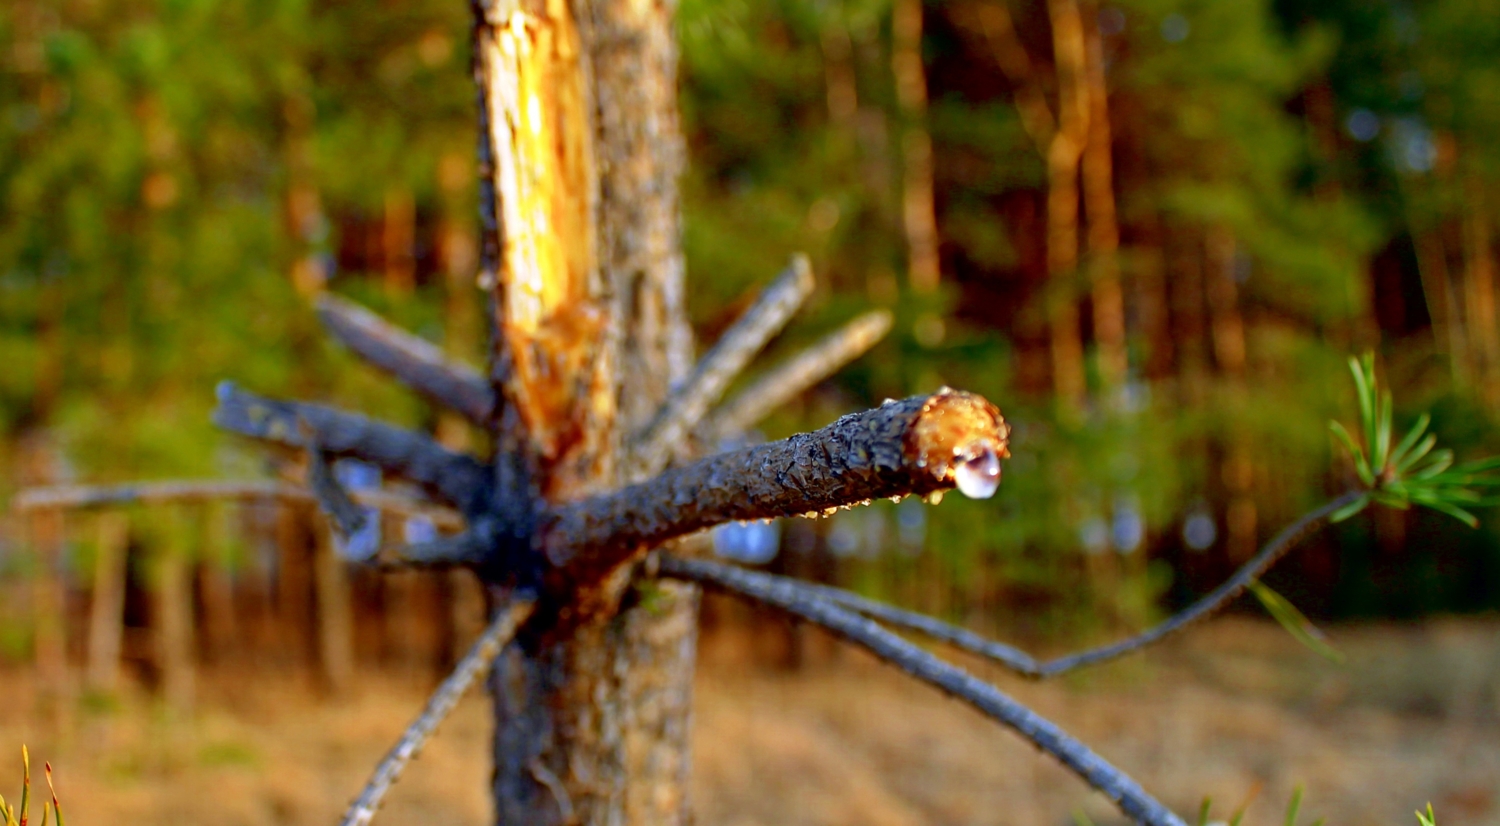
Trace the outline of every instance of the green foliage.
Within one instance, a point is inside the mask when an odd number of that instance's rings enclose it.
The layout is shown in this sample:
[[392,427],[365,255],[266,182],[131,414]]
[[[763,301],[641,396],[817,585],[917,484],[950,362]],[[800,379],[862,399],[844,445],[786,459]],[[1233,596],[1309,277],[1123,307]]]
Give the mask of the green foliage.
[[[23,744],[22,748],[23,782],[19,810],[5,802],[4,798],[0,796],[0,814],[3,814],[4,826],[23,826],[28,822],[31,791],[31,782],[29,752]],[[45,767],[45,776],[51,800],[44,800],[42,806],[42,826],[47,826],[49,813],[57,826],[64,826],[64,821],[53,783],[50,762]]]
[[1452,450],[1436,449],[1437,435],[1427,431],[1432,417],[1424,413],[1407,433],[1394,446],[1393,403],[1389,391],[1382,392],[1377,383],[1373,355],[1366,355],[1363,360],[1349,359],[1361,412],[1361,440],[1357,441],[1337,420],[1329,425],[1333,433],[1350,453],[1358,479],[1366,493],[1334,516],[1335,521],[1349,518],[1373,502],[1404,510],[1416,504],[1453,516],[1471,527],[1478,527],[1478,520],[1467,508],[1497,504],[1500,498],[1482,493],[1500,486],[1500,458],[1479,460],[1455,466]]

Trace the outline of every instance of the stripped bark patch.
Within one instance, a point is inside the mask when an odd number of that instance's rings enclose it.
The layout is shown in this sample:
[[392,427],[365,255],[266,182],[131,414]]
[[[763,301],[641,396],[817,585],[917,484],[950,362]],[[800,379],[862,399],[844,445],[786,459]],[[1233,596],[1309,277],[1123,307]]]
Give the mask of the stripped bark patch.
[[493,161],[489,173],[497,198],[500,262],[497,344],[506,361],[503,382],[507,401],[515,407],[541,473],[543,494],[560,493],[599,475],[593,465],[612,422],[615,403],[607,356],[608,307],[601,300],[594,221],[597,199],[589,83],[576,19],[565,0],[499,4],[486,11],[487,24],[478,35],[477,53],[485,91]]

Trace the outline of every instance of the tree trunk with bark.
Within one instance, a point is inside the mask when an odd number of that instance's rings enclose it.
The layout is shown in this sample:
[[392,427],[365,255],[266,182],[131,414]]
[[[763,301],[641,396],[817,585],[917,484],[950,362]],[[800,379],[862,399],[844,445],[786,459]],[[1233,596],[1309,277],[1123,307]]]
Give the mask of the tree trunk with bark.
[[[482,5],[476,27],[476,70],[482,102],[483,276],[494,284],[495,346],[492,382],[504,412],[496,424],[501,450],[513,450],[517,462],[499,462],[498,490],[513,489],[517,481],[547,501],[559,502],[635,480],[622,451],[626,434],[639,431],[690,362],[690,342],[684,314],[677,185],[683,154],[676,107],[676,56],[669,3],[598,0],[523,2]],[[688,729],[698,595],[696,586],[661,582],[635,587],[635,565],[626,565],[555,616],[534,622],[502,654],[490,679],[496,715],[494,788],[497,820],[503,823],[673,823],[685,821]]]

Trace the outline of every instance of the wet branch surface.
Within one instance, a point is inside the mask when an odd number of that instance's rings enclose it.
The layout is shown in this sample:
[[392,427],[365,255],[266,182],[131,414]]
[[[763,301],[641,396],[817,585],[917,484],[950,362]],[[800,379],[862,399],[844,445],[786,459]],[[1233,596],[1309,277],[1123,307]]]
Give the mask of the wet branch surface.
[[317,312],[327,330],[363,359],[434,402],[456,411],[477,425],[488,426],[495,408],[495,395],[490,385],[477,370],[450,360],[433,344],[399,328],[366,309],[350,302],[325,294],[318,299]]
[[894,319],[889,311],[878,310],[861,315],[828,335],[789,360],[775,367],[715,410],[701,428],[705,441],[712,444],[721,439],[742,433],[758,423],[772,412],[831,376],[848,363],[860,357],[883,338],[890,329]]
[[761,293],[755,302],[699,361],[694,370],[679,389],[672,393],[653,419],[634,441],[633,457],[642,476],[654,474],[667,464],[673,452],[686,436],[694,430],[710,406],[719,400],[728,386],[767,342],[779,332],[812,291],[813,279],[810,264],[804,255],[795,257],[783,273]]
[[1155,799],[1135,781],[1053,723],[982,680],[887,631],[872,620],[805,591],[796,581],[754,572],[721,563],[663,555],[659,569],[664,576],[695,582],[763,603],[812,622],[865,649],[887,663],[969,705],[1010,728],[1042,750],[1050,754],[1114,802],[1128,816],[1149,826],[1185,826],[1184,821]]
[[388,790],[408,764],[473,683],[485,674],[504,646],[514,637],[521,626],[535,611],[535,602],[527,599],[516,599],[499,609],[489,625],[451,673],[431,696],[423,710],[377,767],[368,784],[344,816],[340,826],[364,826],[371,822]]
[[416,483],[467,514],[482,506],[489,491],[489,474],[484,465],[472,457],[447,450],[422,434],[352,413],[318,405],[267,399],[239,389],[227,381],[218,388],[219,403],[213,421],[226,430],[289,448],[320,451],[334,457],[359,459],[379,466],[384,471]]
[[725,522],[802,514],[820,514],[883,497],[922,495],[955,487],[955,476],[968,463],[994,463],[1007,454],[1008,428],[998,410],[981,396],[946,389],[932,395],[914,397],[843,417],[827,427],[776,442],[725,452],[660,474],[646,482],[549,509],[541,516],[537,544],[556,573],[573,583],[596,581],[638,552],[677,537]]

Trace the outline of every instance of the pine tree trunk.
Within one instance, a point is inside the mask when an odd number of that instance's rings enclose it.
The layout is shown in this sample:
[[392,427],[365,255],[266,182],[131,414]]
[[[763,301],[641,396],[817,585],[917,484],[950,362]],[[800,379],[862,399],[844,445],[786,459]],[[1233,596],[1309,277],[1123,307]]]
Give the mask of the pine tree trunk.
[[[533,492],[555,501],[627,482],[631,468],[618,454],[626,435],[645,423],[674,380],[687,372],[690,342],[684,315],[677,190],[683,150],[677,122],[674,44],[668,3],[612,0],[526,1],[487,5],[476,29],[476,68],[482,100],[482,199],[485,209],[482,271],[496,284],[496,346],[492,375],[506,407],[497,428],[498,444],[522,457],[516,468]],[[672,824],[686,820],[687,739],[696,639],[697,588],[662,583],[634,589],[629,566],[547,622],[537,622],[501,655],[490,680],[496,715],[494,792],[499,823]]]

